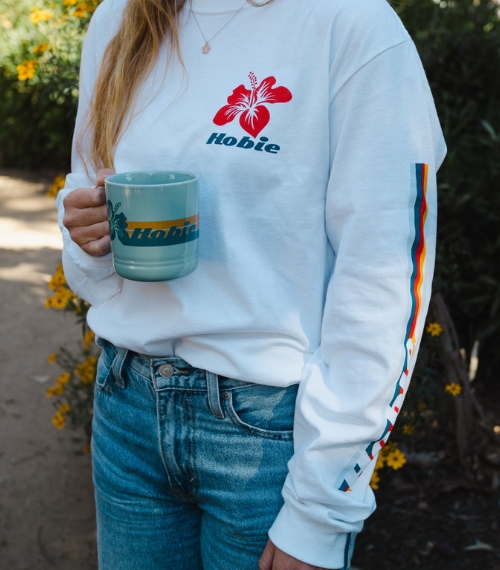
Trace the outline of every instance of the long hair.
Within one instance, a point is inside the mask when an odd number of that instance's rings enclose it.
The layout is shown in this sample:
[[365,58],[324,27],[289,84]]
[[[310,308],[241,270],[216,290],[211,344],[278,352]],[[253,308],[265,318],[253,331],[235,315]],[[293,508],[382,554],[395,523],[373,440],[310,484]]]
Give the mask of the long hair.
[[[140,87],[151,73],[158,57],[161,46],[166,41],[182,62],[178,27],[179,17],[188,0],[129,0],[123,14],[119,30],[107,46],[101,62],[90,106],[81,131],[77,136],[77,151],[82,158],[82,141],[86,133],[90,133],[90,152],[86,159],[90,164],[85,163],[86,170],[90,166],[96,171],[104,167],[114,168],[114,152],[119,139],[124,130],[138,91]],[[272,2],[257,3],[253,0],[246,1],[253,6],[262,6]]]

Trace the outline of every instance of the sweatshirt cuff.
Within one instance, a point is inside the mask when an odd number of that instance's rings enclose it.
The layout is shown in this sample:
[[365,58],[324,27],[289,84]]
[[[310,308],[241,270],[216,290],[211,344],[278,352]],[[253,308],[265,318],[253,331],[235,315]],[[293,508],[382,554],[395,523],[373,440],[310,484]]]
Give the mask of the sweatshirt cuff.
[[269,538],[279,549],[303,562],[326,569],[340,569],[347,568],[352,551],[355,533],[338,533],[325,526],[310,520],[306,520],[293,506],[285,502],[269,532]]
[[63,199],[74,189],[80,187],[87,187],[90,183],[85,174],[69,174],[66,179],[66,185],[71,182],[71,187],[67,187],[60,191],[56,199],[56,206],[58,210],[58,224],[61,230],[63,238],[64,248],[73,263],[86,273],[91,273],[96,281],[104,278],[112,274],[114,270],[111,252],[101,256],[92,256],[83,251],[72,239],[68,231],[63,223],[64,212]]
[[69,234],[65,237],[65,249],[74,263],[79,267],[86,272],[91,272],[94,277],[98,280],[106,277],[114,273],[114,268],[113,264],[112,253],[110,252],[102,256],[92,256],[83,251],[70,237]]

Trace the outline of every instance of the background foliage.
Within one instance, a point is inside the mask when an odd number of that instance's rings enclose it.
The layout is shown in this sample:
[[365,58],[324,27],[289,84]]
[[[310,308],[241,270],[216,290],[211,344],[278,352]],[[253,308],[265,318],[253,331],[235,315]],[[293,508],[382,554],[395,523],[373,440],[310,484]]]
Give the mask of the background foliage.
[[[434,291],[441,294],[447,305],[456,331],[464,368],[470,366],[474,343],[479,342],[477,375],[471,384],[472,393],[493,403],[498,392],[497,371],[500,361],[497,340],[500,333],[500,179],[500,27],[498,2],[479,0],[407,0],[394,6],[416,43],[431,86],[448,147],[448,155],[438,174],[439,193],[438,245]],[[417,418],[420,445],[429,449],[443,449],[442,431],[455,436],[463,419],[453,398],[443,398],[441,392],[447,368],[442,349],[436,337],[426,336],[423,340],[416,371],[403,414]],[[480,456],[479,434],[476,429],[474,446]],[[433,304],[430,314],[430,320],[439,320]],[[427,406],[425,410],[418,411],[418,404]],[[470,459],[469,463],[478,466],[478,461]],[[433,425],[441,432],[438,438]],[[453,423],[455,404],[456,417]]]
[[79,2],[75,0],[55,0],[48,2],[33,0],[2,0],[0,16],[0,166],[16,166],[34,169],[50,166],[66,171],[69,165],[71,142],[77,104],[79,63],[83,36],[97,1]]
[[469,354],[476,339],[481,343],[479,373],[481,379],[489,382],[492,390],[500,360],[500,353],[496,346],[500,328],[500,191],[500,40],[499,3],[482,0],[464,0],[433,2],[429,0],[407,0],[395,6],[417,45],[432,89],[448,147],[448,155],[439,173],[439,226],[435,289],[442,293],[448,304],[457,327],[461,344]]

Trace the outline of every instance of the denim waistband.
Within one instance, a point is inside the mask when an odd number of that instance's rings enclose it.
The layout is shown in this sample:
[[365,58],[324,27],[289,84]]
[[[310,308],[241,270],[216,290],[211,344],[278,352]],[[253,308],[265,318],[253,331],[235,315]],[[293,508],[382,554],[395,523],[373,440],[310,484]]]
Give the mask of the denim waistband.
[[207,391],[210,377],[214,376],[220,390],[230,390],[252,385],[252,383],[216,375],[206,370],[194,367],[178,356],[153,356],[145,355],[126,349],[117,347],[105,339],[99,338],[96,343],[102,350],[104,356],[112,367],[116,378],[120,378],[122,368],[127,367],[145,379],[153,383],[155,390],[162,390],[166,389]]

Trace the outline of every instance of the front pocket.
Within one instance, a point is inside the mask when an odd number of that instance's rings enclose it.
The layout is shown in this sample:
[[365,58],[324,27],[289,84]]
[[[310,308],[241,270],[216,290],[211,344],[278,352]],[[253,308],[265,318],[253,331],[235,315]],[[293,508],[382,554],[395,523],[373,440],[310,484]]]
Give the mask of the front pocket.
[[279,387],[252,384],[241,388],[227,390],[222,393],[223,399],[228,416],[234,424],[261,437],[289,440],[293,439],[293,429],[295,404],[298,388],[298,384],[283,388]]

